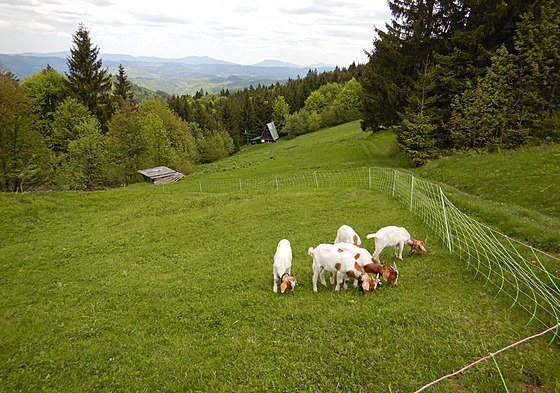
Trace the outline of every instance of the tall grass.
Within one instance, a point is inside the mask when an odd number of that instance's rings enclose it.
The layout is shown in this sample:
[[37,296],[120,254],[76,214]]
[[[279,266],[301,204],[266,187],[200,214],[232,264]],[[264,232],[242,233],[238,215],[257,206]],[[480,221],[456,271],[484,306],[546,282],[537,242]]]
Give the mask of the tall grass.
[[[525,325],[529,317],[496,294],[434,239],[424,225],[395,200],[372,191],[352,188],[258,190],[253,192],[213,193],[188,192],[183,181],[163,186],[144,184],[103,192],[59,192],[0,196],[0,344],[0,385],[3,391],[318,391],[411,392],[429,382],[535,332],[535,324]],[[399,263],[400,277],[398,286],[382,285],[373,295],[363,296],[353,287],[335,294],[332,286],[312,292],[310,246],[333,241],[338,227],[344,222],[358,231],[370,251],[374,243],[364,235],[389,224],[404,225],[418,238],[427,239],[428,252]],[[557,341],[548,347],[549,335],[495,356],[511,392],[552,392],[560,390],[560,351]],[[327,154],[329,158],[316,164],[322,167],[361,165],[367,160],[362,146],[345,137],[345,126],[317,133],[317,140],[304,147],[283,143],[287,150],[303,149],[294,157],[294,168],[313,166],[313,157]],[[209,177],[229,176],[222,170],[232,166],[230,176],[274,170],[271,160],[289,168],[289,153],[280,144],[253,147],[233,159],[205,168]],[[487,362],[430,389],[435,392],[461,391],[476,392],[504,391],[494,363]],[[272,258],[279,239],[290,239],[294,256],[292,271],[300,283],[293,294],[272,293]],[[390,263],[396,260],[388,248],[381,256]],[[248,154],[247,166],[243,166],[243,155]],[[340,146],[348,145],[347,155]]]

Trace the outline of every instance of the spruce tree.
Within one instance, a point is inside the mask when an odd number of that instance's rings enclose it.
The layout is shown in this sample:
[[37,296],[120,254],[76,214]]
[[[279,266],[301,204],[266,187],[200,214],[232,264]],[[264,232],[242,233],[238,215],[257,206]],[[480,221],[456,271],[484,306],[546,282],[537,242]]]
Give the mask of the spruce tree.
[[116,77],[116,82],[115,86],[114,95],[116,99],[122,102],[131,102],[133,98],[133,93],[131,90],[132,83],[128,79],[126,73],[122,64],[119,64],[118,70],[118,74]]
[[90,38],[89,31],[80,23],[78,30],[73,36],[73,42],[74,46],[70,49],[71,55],[67,59],[67,63],[69,71],[66,75],[68,79],[68,85],[71,91],[81,103],[85,105],[98,119],[103,127],[108,121],[110,117],[109,93],[111,89],[111,80],[107,70],[102,68],[102,61],[98,58],[99,48],[93,45]]

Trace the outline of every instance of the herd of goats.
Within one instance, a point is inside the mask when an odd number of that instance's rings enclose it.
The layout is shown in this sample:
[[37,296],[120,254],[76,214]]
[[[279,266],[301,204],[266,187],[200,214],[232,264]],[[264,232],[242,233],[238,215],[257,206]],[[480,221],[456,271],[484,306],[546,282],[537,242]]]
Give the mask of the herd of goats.
[[[375,238],[375,250],[372,256],[365,248],[360,248],[361,240],[355,231],[348,225],[342,225],[337,232],[334,244],[321,244],[314,248],[310,246],[308,253],[313,259],[313,290],[317,293],[317,279],[320,275],[321,283],[326,288],[325,271],[330,272],[330,282],[334,285],[334,274],[336,273],[336,284],[335,291],[339,291],[343,282],[346,290],[350,278],[354,278],[354,286],[364,293],[374,292],[380,282],[380,276],[387,282],[392,285],[397,283],[399,273],[395,262],[392,267],[380,262],[379,256],[384,247],[395,246],[395,257],[402,261],[402,255],[405,245],[410,246],[409,256],[416,252],[421,255],[426,250],[423,242],[412,238],[407,230],[403,227],[389,226],[379,229],[376,233],[366,235],[368,239]],[[288,289],[293,292],[297,283],[295,277],[291,275],[292,257],[291,243],[286,239],[282,239],[278,244],[274,259],[273,268],[274,284],[273,291],[277,293],[279,280],[281,293]],[[372,277],[369,273],[375,274]]]

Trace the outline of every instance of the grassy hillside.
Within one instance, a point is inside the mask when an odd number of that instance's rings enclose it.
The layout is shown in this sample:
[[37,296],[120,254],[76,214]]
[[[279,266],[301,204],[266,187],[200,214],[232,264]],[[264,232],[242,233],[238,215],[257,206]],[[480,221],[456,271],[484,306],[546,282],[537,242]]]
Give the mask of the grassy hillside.
[[[353,286],[336,294],[330,285],[314,294],[311,288],[311,260],[306,249],[322,242],[333,242],[338,226],[348,223],[360,233],[368,250],[374,244],[364,236],[377,227],[392,224],[404,225],[419,238],[429,237],[429,230],[394,199],[368,190],[345,187],[225,193],[188,193],[185,180],[162,187],[144,183],[103,192],[59,192],[0,195],[0,289],[0,381],[3,391],[216,391],[411,392],[486,355],[542,329],[536,321],[527,325],[530,316],[494,292],[435,240],[428,243],[428,252],[399,263],[400,277],[398,286],[382,285],[375,293],[363,297]],[[392,153],[389,134],[374,136],[362,133],[354,123],[270,146],[251,146],[235,157],[204,167],[195,175],[203,179],[259,175],[276,171],[345,168],[403,159]],[[510,392],[552,392],[560,390],[560,351],[557,340],[549,347],[550,334],[495,356]],[[432,387],[429,391],[496,392],[505,389],[493,362],[483,362],[466,372]],[[279,239],[290,239],[294,256],[292,272],[300,283],[293,294],[272,293],[272,259]],[[390,263],[396,261],[388,249],[381,254]]]
[[406,156],[397,149],[395,135],[389,130],[373,134],[362,132],[357,121],[302,136],[292,140],[281,140],[276,144],[248,146],[242,153],[221,161],[199,167],[193,177],[204,176],[212,178],[245,177],[296,173],[301,171],[342,169],[373,166],[397,168],[442,185],[449,198],[462,210],[474,218],[508,235],[549,252],[560,253],[560,183],[557,171],[560,166],[560,145],[554,145],[508,152],[438,160],[419,168],[413,167]]

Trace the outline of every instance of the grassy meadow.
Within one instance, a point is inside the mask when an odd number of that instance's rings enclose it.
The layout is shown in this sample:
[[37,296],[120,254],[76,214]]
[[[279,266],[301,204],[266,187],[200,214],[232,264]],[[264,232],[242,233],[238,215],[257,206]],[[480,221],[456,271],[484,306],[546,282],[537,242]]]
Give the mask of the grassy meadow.
[[[310,246],[333,241],[339,225],[349,224],[361,235],[365,247],[373,251],[373,242],[364,236],[385,225],[402,225],[421,240],[431,235],[422,222],[394,199],[369,190],[352,188],[258,190],[254,192],[198,193],[187,191],[186,180],[163,186],[144,183],[102,192],[53,192],[0,195],[0,363],[0,391],[239,392],[243,391],[378,392],[413,392],[428,383],[542,329],[534,322],[526,326],[529,316],[487,286],[435,240],[427,244],[428,253],[413,256],[398,264],[400,274],[398,286],[383,285],[371,295],[361,295],[353,286],[336,294],[331,286],[312,292]],[[373,136],[362,132],[356,122],[270,145],[249,147],[234,157],[200,168],[193,178],[247,177],[304,170],[335,169],[358,166],[407,166],[405,158],[393,150],[394,140],[388,132]],[[510,392],[560,392],[560,345],[548,334],[495,356]],[[432,392],[495,392],[506,391],[494,363],[488,360],[425,391]],[[294,258],[292,272],[299,282],[294,293],[273,294],[272,261],[278,241],[284,237],[291,241]],[[390,264],[396,260],[388,248],[380,255]]]

